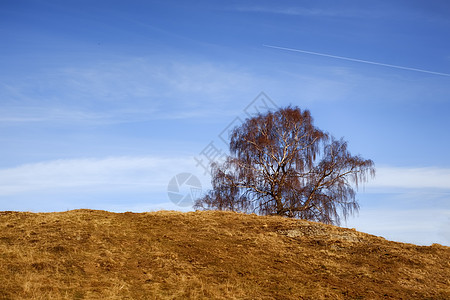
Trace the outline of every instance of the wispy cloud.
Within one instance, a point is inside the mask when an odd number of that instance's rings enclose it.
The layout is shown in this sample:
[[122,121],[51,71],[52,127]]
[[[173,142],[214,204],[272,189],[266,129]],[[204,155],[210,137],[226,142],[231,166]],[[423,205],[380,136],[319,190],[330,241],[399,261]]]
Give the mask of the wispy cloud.
[[101,113],[97,113],[75,109],[50,107],[16,106],[4,107],[0,108],[0,124],[5,123],[19,123],[42,122],[68,122],[72,123],[76,122],[93,123],[105,122],[105,120],[114,120],[116,122],[120,120],[111,114]]
[[299,16],[319,16],[334,17],[341,16],[339,17],[346,16],[355,16],[355,14],[348,12],[332,10],[327,10],[314,8],[314,9],[310,8],[298,7],[277,7],[255,6],[239,6],[235,8],[238,11],[245,12],[264,13],[277,14]]
[[367,185],[368,188],[391,188],[414,189],[446,189],[450,190],[450,169],[446,168],[428,167],[421,168],[393,167],[378,167],[376,176],[374,180],[370,181]]
[[[434,167],[401,167],[383,166],[377,168],[376,178],[368,182],[366,186],[366,192],[358,197],[363,199],[358,217],[350,219],[346,226],[357,228],[362,231],[383,236],[391,240],[414,243],[425,244],[439,243],[450,246],[450,237],[447,224],[450,220],[450,169]],[[370,200],[364,200],[366,196]]]
[[136,191],[146,190],[151,191],[159,190],[164,191],[170,179],[178,173],[183,172],[199,172],[195,167],[195,162],[191,157],[179,158],[155,157],[143,156],[145,157],[114,157],[58,160],[21,165],[16,167],[0,170],[0,196],[4,196],[36,192],[51,191],[55,193],[66,190],[75,191],[85,189],[92,191],[106,191],[110,192],[127,190]]
[[120,106],[125,101],[130,101],[134,104],[141,106],[146,105],[160,105],[169,101],[185,107],[194,106],[200,102],[204,104],[209,102],[218,103],[228,97],[225,95],[233,95],[256,84],[260,79],[246,70],[234,65],[203,62],[183,61],[178,61],[167,58],[148,57],[150,58],[135,58],[125,59],[105,65],[101,64],[93,66],[72,68],[60,71],[64,86],[73,91],[83,98],[100,101],[105,104]]
[[450,231],[446,225],[450,223],[450,210],[434,208],[406,209],[397,210],[399,209],[373,208],[363,208],[360,211],[358,218],[353,218],[349,219],[346,226],[356,228],[361,231],[382,236],[390,240],[427,245],[434,243],[438,243],[450,246]]
[[28,79],[15,78],[3,84],[4,88],[0,90],[0,101],[3,105],[0,111],[0,123],[43,122],[45,121],[60,122],[84,121],[90,123],[122,122],[151,119],[175,119],[222,114],[227,112],[226,105],[238,99],[251,99],[268,83],[266,79],[238,66],[216,63],[185,61],[177,61],[166,58],[151,57],[147,58],[125,58],[110,62],[97,63],[93,65],[62,67],[38,74],[30,74]]
[[240,12],[275,14],[290,16],[317,17],[325,17],[348,18],[356,18],[377,17],[387,14],[378,10],[377,11],[368,9],[367,10],[355,9],[342,9],[337,7],[321,8],[317,7],[311,8],[296,6],[271,6],[256,5],[252,6],[238,6],[233,9]]
[[232,8],[233,11],[253,13],[274,14],[288,16],[294,16],[317,18],[341,18],[364,19],[373,19],[388,18],[398,20],[418,20],[433,22],[439,21],[442,22],[448,22],[440,12],[433,12],[421,10],[417,12],[413,6],[409,7],[399,5],[395,2],[389,3],[382,3],[380,2],[366,3],[362,6],[343,5],[338,2],[331,2],[324,5],[318,3],[314,5],[301,6],[301,4],[293,5],[287,5],[280,2],[278,5],[238,5]]

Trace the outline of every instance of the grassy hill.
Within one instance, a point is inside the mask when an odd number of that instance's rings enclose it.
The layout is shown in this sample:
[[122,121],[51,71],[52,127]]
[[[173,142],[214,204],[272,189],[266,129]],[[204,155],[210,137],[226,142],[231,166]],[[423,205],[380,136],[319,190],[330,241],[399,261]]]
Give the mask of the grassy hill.
[[450,299],[450,248],[438,245],[427,247],[393,242],[357,231],[312,222],[275,217],[265,217],[227,212],[198,212],[184,213],[164,211],[149,213],[112,213],[104,211],[77,210],[57,213],[0,212],[0,299],[385,299]]

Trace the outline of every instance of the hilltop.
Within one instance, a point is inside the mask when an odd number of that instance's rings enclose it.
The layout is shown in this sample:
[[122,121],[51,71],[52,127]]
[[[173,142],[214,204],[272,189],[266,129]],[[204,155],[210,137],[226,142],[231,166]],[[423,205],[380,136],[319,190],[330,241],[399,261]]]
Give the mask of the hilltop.
[[301,220],[212,211],[186,213],[166,211],[147,213],[117,213],[89,210],[75,210],[65,212],[51,213],[0,212],[0,299],[253,299],[450,299],[450,248],[439,245],[420,246],[389,241],[379,237],[344,228]]

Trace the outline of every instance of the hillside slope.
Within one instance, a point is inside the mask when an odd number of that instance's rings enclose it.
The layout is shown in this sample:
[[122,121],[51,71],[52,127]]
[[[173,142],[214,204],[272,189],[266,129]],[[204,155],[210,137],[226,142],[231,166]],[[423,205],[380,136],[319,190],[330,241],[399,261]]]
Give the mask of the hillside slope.
[[0,299],[234,299],[450,299],[450,248],[438,245],[426,247],[387,241],[382,238],[351,230],[307,221],[224,212],[198,212],[184,213],[163,211],[151,213],[116,213],[88,210],[76,210],[58,213],[0,212]]

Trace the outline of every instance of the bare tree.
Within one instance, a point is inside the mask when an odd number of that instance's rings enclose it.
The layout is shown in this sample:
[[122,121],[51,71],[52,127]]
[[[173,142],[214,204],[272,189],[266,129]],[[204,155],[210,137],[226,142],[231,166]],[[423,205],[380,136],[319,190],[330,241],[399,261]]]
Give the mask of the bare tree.
[[338,140],[315,127],[309,110],[301,111],[298,107],[289,107],[273,112],[269,112],[246,120],[246,122],[233,130],[230,143],[230,154],[224,163],[212,163],[212,189],[203,198],[196,200],[195,208],[254,212],[266,215],[272,214],[314,220],[322,222],[339,224],[341,215],[345,218],[359,209],[353,186],[358,187],[360,183],[367,181],[369,176],[375,176],[374,162],[358,156],[352,156],[347,149],[347,143],[342,139]]

